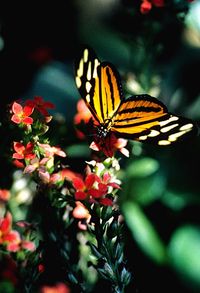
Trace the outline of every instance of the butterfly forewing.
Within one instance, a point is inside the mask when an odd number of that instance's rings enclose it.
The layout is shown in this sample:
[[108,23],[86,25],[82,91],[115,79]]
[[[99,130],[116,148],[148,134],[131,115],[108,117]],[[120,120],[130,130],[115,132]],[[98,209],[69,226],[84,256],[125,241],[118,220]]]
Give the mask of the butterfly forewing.
[[120,79],[116,70],[112,64],[106,63],[100,63],[95,54],[91,49],[86,48],[84,51],[82,56],[76,67],[76,84],[82,97],[85,101],[94,116],[99,123],[104,124],[112,118],[119,105],[121,101],[121,86]]
[[94,104],[96,95],[99,90],[97,80],[99,79],[97,73],[97,69],[100,64],[100,63],[92,49],[85,48],[81,56],[78,60],[75,65],[75,74],[76,74],[75,78],[76,84],[81,96],[85,101],[88,107],[92,113],[95,119],[96,118],[100,123],[98,116],[97,111]]
[[103,119],[104,123],[108,118],[108,120],[112,119],[112,118],[119,106],[121,102],[121,85],[119,81],[118,73],[112,65],[108,63],[102,63],[100,67],[101,74],[100,75],[100,81],[101,89],[99,103],[100,103],[101,113],[99,113]]

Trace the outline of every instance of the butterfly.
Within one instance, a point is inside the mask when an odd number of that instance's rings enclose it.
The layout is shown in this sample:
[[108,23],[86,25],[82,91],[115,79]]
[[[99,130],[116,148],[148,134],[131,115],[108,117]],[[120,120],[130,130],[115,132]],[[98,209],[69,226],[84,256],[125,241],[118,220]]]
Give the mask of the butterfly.
[[87,106],[91,112],[97,124],[96,136],[99,141],[103,141],[113,133],[118,137],[122,138],[126,138],[143,142],[147,141],[162,146],[170,145],[187,134],[193,134],[197,132],[197,127],[192,120],[169,113],[166,106],[156,98],[146,94],[137,95],[125,98],[122,91],[122,86],[119,74],[114,65],[108,62],[100,62],[95,53],[91,48],[86,47],[83,51],[80,57],[75,64],[75,82],[81,96],[84,100]]

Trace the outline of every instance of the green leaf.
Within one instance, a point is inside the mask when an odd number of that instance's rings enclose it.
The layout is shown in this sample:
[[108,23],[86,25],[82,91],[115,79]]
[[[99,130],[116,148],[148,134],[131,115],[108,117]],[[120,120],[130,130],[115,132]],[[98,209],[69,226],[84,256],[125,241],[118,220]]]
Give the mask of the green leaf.
[[98,268],[97,269],[98,273],[102,276],[101,277],[105,279],[110,281],[110,276],[108,276],[106,271],[104,269]]
[[199,194],[195,194],[190,192],[184,192],[182,191],[169,189],[164,192],[161,198],[161,200],[165,205],[174,210],[180,210],[192,203],[193,204],[199,204]]
[[1,281],[0,284],[0,292],[9,293],[14,293],[15,291],[15,289],[12,283],[8,281]]
[[185,225],[176,230],[172,236],[168,249],[171,263],[175,270],[179,273],[183,280],[187,285],[192,286],[200,290],[200,227],[189,225]]
[[103,258],[103,256],[99,251],[98,249],[94,244],[90,243],[89,244],[93,254],[96,255],[94,256],[98,258],[97,259]]
[[131,274],[125,269],[127,268],[123,268],[121,274],[121,281],[125,286],[128,285],[131,279]]
[[66,151],[68,156],[73,158],[74,157],[89,157],[90,153],[90,149],[89,149],[88,145],[84,144],[74,144],[76,145],[72,145],[68,147]]
[[116,258],[119,264],[123,261],[124,254],[123,253],[123,245],[122,247],[121,243],[117,243],[115,251]]
[[132,162],[128,167],[126,171],[127,171],[127,175],[130,177],[146,177],[153,174],[154,173],[159,169],[159,162],[149,157],[145,157],[145,158],[138,159]]
[[166,262],[166,250],[164,245],[152,224],[151,223],[137,204],[132,202],[126,202],[122,204],[122,208],[123,212],[127,225],[132,233],[133,236],[135,240],[146,255],[147,255],[159,264],[162,264]]
[[123,200],[126,201],[126,200],[131,201],[131,200],[136,201],[143,205],[147,205],[159,198],[160,198],[163,193],[165,189],[166,184],[165,177],[158,173],[151,176],[143,178],[136,178],[138,179],[133,178],[127,182],[124,188],[123,189]]
[[68,276],[69,279],[72,283],[77,284],[78,284],[78,280],[77,279],[73,273],[69,273]]

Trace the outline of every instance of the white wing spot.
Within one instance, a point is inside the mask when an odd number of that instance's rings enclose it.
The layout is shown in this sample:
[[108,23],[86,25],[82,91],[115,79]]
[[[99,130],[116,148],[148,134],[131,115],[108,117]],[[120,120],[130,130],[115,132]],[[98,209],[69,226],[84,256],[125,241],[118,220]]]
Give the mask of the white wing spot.
[[180,127],[180,130],[183,131],[189,131],[193,128],[193,124],[191,123],[187,123],[189,124],[186,124]]
[[85,49],[83,55],[83,59],[85,63],[88,61],[88,49]]
[[89,93],[91,89],[92,86],[90,82],[88,80],[86,83],[86,89],[87,93]]
[[146,140],[147,139],[147,135],[142,135],[144,136],[140,136],[139,139],[140,140]]
[[148,137],[154,137],[160,134],[160,132],[156,130],[151,130],[150,134],[148,134]]
[[77,75],[75,79],[77,87],[80,88],[82,83],[80,77],[78,76]]
[[167,140],[160,140],[158,143],[158,145],[167,145],[171,144],[171,142]]
[[172,124],[174,125],[167,126],[161,129],[161,132],[164,133],[169,131],[175,127],[178,126],[178,122],[177,124]]
[[87,78],[87,80],[91,80],[91,62],[89,62],[88,65]]
[[86,100],[89,104],[90,102],[90,95],[88,93],[86,96]]
[[177,138],[183,135],[187,132],[189,131],[183,131],[169,135],[169,139],[168,137],[169,141],[171,141],[172,142],[177,140]]
[[98,59],[95,59],[94,62],[94,67],[93,74],[93,78],[96,78],[97,76],[97,67],[98,67],[100,63],[99,63]]
[[77,75],[80,77],[84,76],[83,75],[83,59],[81,59],[79,65],[79,69],[77,71]]
[[164,121],[162,121],[160,122],[160,126],[164,126],[169,123],[175,121],[177,121],[179,118],[176,116],[171,116],[170,118]]

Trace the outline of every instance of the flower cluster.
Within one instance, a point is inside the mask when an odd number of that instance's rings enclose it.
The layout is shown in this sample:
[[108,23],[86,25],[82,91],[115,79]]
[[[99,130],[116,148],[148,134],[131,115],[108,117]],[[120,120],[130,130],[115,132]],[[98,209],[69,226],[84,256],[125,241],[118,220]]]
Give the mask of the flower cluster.
[[[108,209],[108,213],[103,225],[107,226],[106,221],[113,217],[111,213],[116,213],[117,207],[117,198],[116,194],[120,187],[121,182],[117,178],[117,174],[120,168],[118,161],[114,156],[117,150],[128,156],[128,152],[125,148],[126,144],[126,140],[118,139],[113,133],[102,142],[95,133],[99,128],[88,109],[83,111],[84,106],[83,101],[78,101],[78,112],[75,117],[74,120],[76,126],[86,122],[86,124],[93,125],[92,133],[94,132],[93,141],[89,147],[93,150],[104,153],[104,160],[100,159],[102,154],[97,152],[94,160],[87,162],[84,175],[73,171],[63,159],[66,157],[66,153],[58,146],[51,145],[46,136],[52,116],[49,115],[48,110],[53,108],[53,104],[43,101],[42,97],[35,97],[34,99],[21,103],[15,101],[12,105],[11,112],[11,121],[17,125],[21,134],[21,140],[14,140],[13,147],[12,159],[15,166],[20,169],[20,174],[24,174],[30,181],[34,181],[37,187],[30,199],[32,204],[37,196],[37,194],[43,198],[52,209],[57,209],[55,214],[60,215],[60,221],[65,222],[61,225],[65,230],[67,225],[75,225],[77,231],[91,233],[91,227],[95,227],[97,218],[101,219],[101,211]],[[13,252],[27,251],[31,252],[35,251],[35,261],[36,275],[45,274],[48,268],[42,256],[46,254],[42,249],[32,242],[32,232],[37,230],[37,224],[33,215],[33,222],[28,223],[26,219],[17,221],[18,230],[13,229],[12,224],[12,214],[6,210],[13,211],[9,204],[10,191],[2,189],[0,192],[0,199],[3,204],[8,203],[8,210],[5,206],[5,214],[0,221],[0,245],[8,251]],[[45,292],[53,290],[69,292],[69,288],[65,284],[72,280],[70,277],[62,283],[51,283],[56,285],[47,285],[41,286],[40,291]],[[26,229],[26,237],[22,236],[18,231],[20,229]],[[98,229],[98,224],[91,234],[91,240],[95,237],[95,229]],[[85,133],[80,131],[78,136],[83,139]],[[74,274],[73,267],[69,269],[69,275]],[[65,240],[67,233],[64,229],[59,237],[64,234]],[[36,244],[41,241],[36,235]],[[22,205],[25,201],[20,201]],[[70,260],[66,258],[66,263]],[[115,271],[116,264],[113,268]]]
[[99,176],[95,173],[92,172],[90,168],[88,168],[88,173],[85,178],[85,179],[77,177],[73,179],[73,185],[76,191],[75,194],[75,199],[78,200],[86,200],[90,202],[91,203],[99,203],[103,205],[113,205],[113,200],[109,196],[113,191],[114,189],[118,189],[121,187],[115,182],[114,182],[112,177],[110,173],[106,172]]
[[65,152],[60,149],[60,147],[55,146],[51,146],[47,141],[43,139],[43,135],[47,132],[48,128],[47,123],[51,122],[52,116],[48,113],[48,109],[53,109],[54,105],[50,102],[46,102],[40,97],[34,97],[34,100],[27,100],[24,106],[16,102],[13,103],[12,108],[12,114],[11,121],[17,124],[25,130],[27,134],[25,137],[24,141],[14,142],[13,145],[14,152],[12,156],[14,165],[25,170],[23,172],[28,174],[32,173],[41,179],[43,183],[47,184],[51,182],[51,176],[53,176],[54,166],[54,157],[57,156],[62,157],[66,157]]
[[115,201],[115,194],[120,187],[121,182],[117,179],[115,175],[119,168],[118,161],[112,157],[112,159],[108,158],[103,162],[96,162],[95,160],[88,162],[86,169],[86,173],[85,177],[81,176],[77,176],[73,177],[72,181],[75,191],[74,195],[76,207],[73,210],[73,217],[80,220],[78,223],[78,227],[82,230],[86,230],[91,218],[91,215],[86,206],[94,204],[97,204],[101,206],[113,206]]

